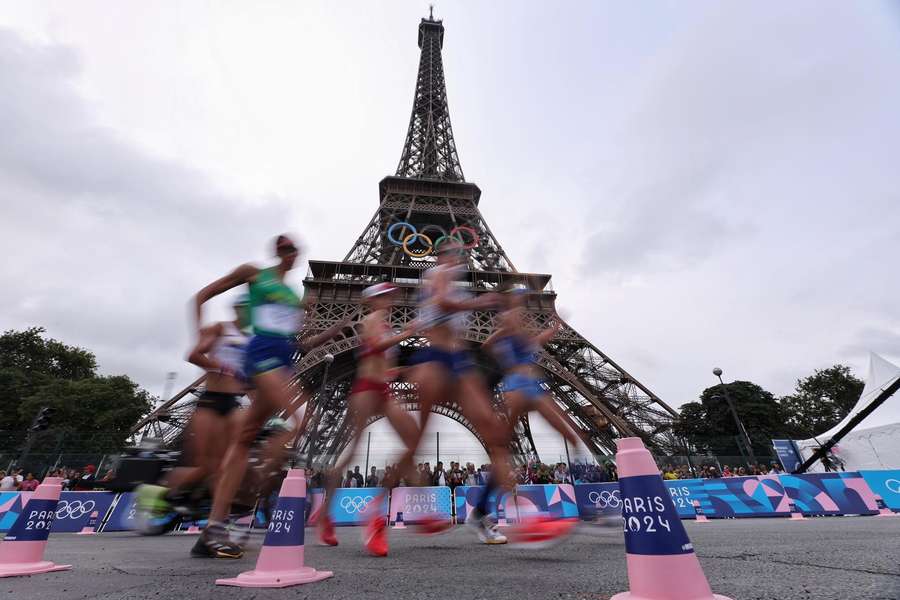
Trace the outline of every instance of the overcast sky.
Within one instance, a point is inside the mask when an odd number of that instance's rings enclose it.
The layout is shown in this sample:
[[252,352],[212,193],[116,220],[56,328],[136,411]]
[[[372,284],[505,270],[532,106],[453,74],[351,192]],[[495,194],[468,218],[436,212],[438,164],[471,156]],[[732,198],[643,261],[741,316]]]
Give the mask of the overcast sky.
[[[729,379],[752,380],[778,395],[790,392],[796,379],[841,361],[863,376],[869,349],[900,361],[900,169],[900,9],[896,3],[781,2],[712,3],[694,2],[514,3],[438,2],[435,11],[447,28],[443,55],[454,132],[465,176],[482,188],[481,212],[520,270],[552,273],[559,304],[579,331],[672,406],[696,399],[718,365]],[[377,181],[396,169],[408,121],[418,62],[417,23],[427,12],[427,2],[156,2],[6,2],[0,0],[0,249],[6,258],[0,266],[0,329],[44,325],[52,337],[95,351],[103,373],[126,373],[157,395],[169,370],[183,386],[196,374],[182,359],[188,342],[187,299],[206,283],[244,260],[266,261],[270,237],[283,230],[298,232],[313,259],[341,260],[378,205]]]

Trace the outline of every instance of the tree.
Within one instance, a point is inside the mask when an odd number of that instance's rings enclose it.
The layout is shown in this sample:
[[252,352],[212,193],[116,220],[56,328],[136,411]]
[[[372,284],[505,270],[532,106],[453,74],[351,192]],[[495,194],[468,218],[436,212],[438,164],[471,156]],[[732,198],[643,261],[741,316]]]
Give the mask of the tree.
[[853,375],[849,367],[838,364],[829,368],[815,371],[811,376],[798,380],[794,393],[781,398],[780,403],[792,436],[802,439],[807,439],[827,431],[840,422],[854,406],[861,396],[865,383]]
[[34,448],[41,448],[62,438],[66,451],[85,452],[115,449],[123,443],[134,423],[151,408],[151,396],[125,376],[98,377],[95,355],[86,349],[67,345],[56,340],[44,337],[45,330],[38,326],[21,331],[9,330],[0,335],[0,415],[0,450],[14,451],[20,448],[35,415],[44,405],[56,409],[47,431],[36,434]]
[[28,420],[43,407],[55,408],[52,425],[48,435],[64,440],[64,446],[77,447],[78,452],[102,452],[119,449],[127,438],[134,423],[152,408],[152,396],[125,375],[74,380],[58,379],[40,387],[35,393],[24,399],[19,408],[20,417]]
[[726,391],[746,429],[757,457],[772,455],[771,438],[785,435],[786,429],[780,406],[772,394],[754,383],[745,381],[735,381],[724,386],[718,385],[706,389],[701,393],[700,401],[682,404],[680,417],[675,426],[676,433],[684,437],[700,450],[723,456],[737,456],[741,454],[736,438],[739,431],[725,399]]

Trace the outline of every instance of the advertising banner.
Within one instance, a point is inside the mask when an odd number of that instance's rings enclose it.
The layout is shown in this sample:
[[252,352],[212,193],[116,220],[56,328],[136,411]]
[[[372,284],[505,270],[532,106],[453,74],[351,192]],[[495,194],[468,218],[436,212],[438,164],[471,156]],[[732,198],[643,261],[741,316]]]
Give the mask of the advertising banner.
[[784,488],[777,476],[745,476],[703,480],[703,489],[708,496],[709,508],[701,501],[701,506],[708,517],[720,517],[724,518],[789,516],[790,509]]
[[797,475],[780,475],[779,479],[789,497],[804,514],[819,515],[858,514],[863,515],[877,514],[878,510],[873,493],[858,472],[843,472],[841,473],[821,473]]
[[451,490],[446,486],[436,486],[434,487],[399,487],[392,490],[390,505],[390,522],[395,523],[398,511],[403,513],[403,521],[407,524],[420,522],[427,518],[438,518],[450,521],[452,517]]
[[96,511],[98,515],[98,523],[100,523],[112,504],[115,494],[110,492],[66,491],[61,493],[52,527],[51,533],[79,532],[87,526],[91,513]]
[[883,498],[886,506],[895,512],[900,512],[900,470],[864,470],[859,472],[872,491]]
[[[540,485],[518,485],[515,489],[515,502],[517,509],[517,519],[523,519],[532,516],[549,516],[557,518],[575,518],[579,516],[574,490],[572,484],[544,484]],[[509,514],[506,519],[510,519]]]
[[364,525],[369,518],[377,514],[386,515],[388,511],[388,504],[387,499],[382,497],[382,501],[376,504],[374,500],[381,494],[381,488],[339,488],[335,490],[334,496],[330,503],[329,514],[336,526]]
[[780,461],[785,472],[790,473],[794,472],[803,462],[796,444],[793,440],[786,439],[778,440],[772,439],[773,447]]
[[574,490],[579,515],[583,518],[590,519],[597,517],[610,517],[621,516],[622,506],[618,482],[606,482],[604,483],[576,484]]
[[131,492],[120,494],[118,501],[103,528],[103,532],[110,531],[127,531],[135,529],[136,525],[137,498],[135,493]]
[[11,491],[7,492],[0,492],[0,532],[5,532],[10,529],[17,519],[23,508],[19,492]]
[[[464,523],[467,517],[477,504],[484,490],[484,486],[457,486],[454,490],[454,499],[457,523]],[[495,491],[488,500],[489,513],[495,520],[499,520],[501,514],[509,522],[515,522],[517,518],[515,501],[513,492],[505,492],[498,495]]]

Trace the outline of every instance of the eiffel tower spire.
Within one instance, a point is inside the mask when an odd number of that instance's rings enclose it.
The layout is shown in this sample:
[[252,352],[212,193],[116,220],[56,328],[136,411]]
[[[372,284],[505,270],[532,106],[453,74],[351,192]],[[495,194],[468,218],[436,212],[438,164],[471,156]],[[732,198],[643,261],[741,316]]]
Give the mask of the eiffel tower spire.
[[459,182],[465,180],[458,156],[451,126],[441,52],[443,46],[444,30],[442,21],[434,19],[431,10],[429,16],[420,21],[418,36],[418,44],[421,50],[418,74],[409,126],[396,176]]

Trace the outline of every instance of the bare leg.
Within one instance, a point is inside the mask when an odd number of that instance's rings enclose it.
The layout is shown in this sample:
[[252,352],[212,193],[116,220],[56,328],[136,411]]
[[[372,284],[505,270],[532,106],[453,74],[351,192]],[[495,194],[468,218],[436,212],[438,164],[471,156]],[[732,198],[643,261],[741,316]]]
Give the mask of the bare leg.
[[206,408],[198,408],[191,419],[189,436],[190,444],[190,454],[193,458],[194,465],[187,467],[177,467],[168,477],[166,482],[171,494],[183,488],[195,485],[208,477],[213,477],[217,474],[219,463],[229,439],[228,421],[213,410]]
[[289,381],[286,369],[279,369],[257,375],[254,379],[257,389],[256,398],[245,412],[240,433],[232,443],[222,462],[222,473],[215,490],[210,518],[211,521],[224,522],[228,515],[232,501],[246,473],[249,450],[256,436],[266,421],[273,414],[288,407],[291,399],[287,387]]

